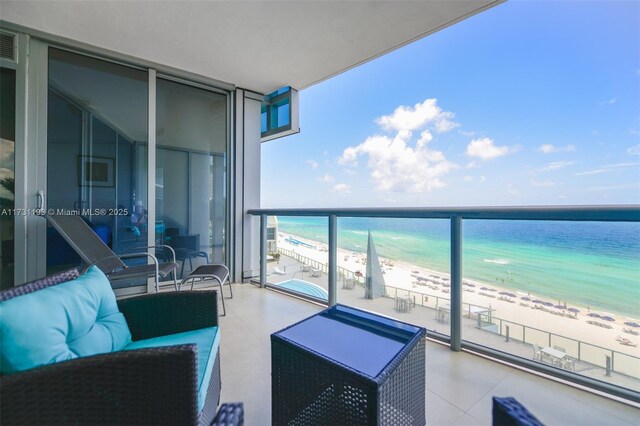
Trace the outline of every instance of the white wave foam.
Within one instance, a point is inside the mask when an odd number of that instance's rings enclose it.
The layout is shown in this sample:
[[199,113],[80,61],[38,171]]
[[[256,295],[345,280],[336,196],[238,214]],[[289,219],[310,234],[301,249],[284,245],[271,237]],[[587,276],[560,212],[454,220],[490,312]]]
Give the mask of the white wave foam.
[[502,265],[506,265],[510,263],[507,259],[482,259],[487,263],[492,263]]

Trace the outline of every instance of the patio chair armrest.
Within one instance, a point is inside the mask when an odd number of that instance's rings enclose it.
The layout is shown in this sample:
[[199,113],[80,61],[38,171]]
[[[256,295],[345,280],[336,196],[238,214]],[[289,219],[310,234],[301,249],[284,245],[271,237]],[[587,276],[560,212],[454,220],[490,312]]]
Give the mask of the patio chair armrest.
[[176,262],[176,258],[175,251],[172,246],[162,244],[161,245],[141,246],[137,246],[131,247],[123,252],[123,254],[125,254],[132,250],[149,249],[154,248],[160,248],[167,249],[171,252],[174,264]]
[[217,291],[212,290],[208,291],[189,291],[153,294],[118,300],[119,309],[124,315],[129,326],[134,341],[165,335],[179,333],[209,327],[218,326],[218,316]]
[[[111,255],[102,257],[96,260],[92,263],[88,265],[83,271],[84,272],[92,266],[97,264],[102,261],[113,258],[123,259],[128,258],[132,258],[145,256],[151,258],[156,269],[156,275],[157,277],[159,272],[158,267],[158,262],[157,258],[153,255],[149,253],[145,252],[141,252],[139,253],[135,253],[119,255]],[[119,267],[112,270],[107,273],[107,275],[113,273],[122,269],[127,268],[126,267]]]
[[198,419],[197,406],[197,345],[181,345],[128,351],[123,351],[66,361],[7,376],[1,377],[0,396],[2,403],[2,421],[6,424],[47,424],[51,425],[74,424],[80,425],[91,424],[196,424]]

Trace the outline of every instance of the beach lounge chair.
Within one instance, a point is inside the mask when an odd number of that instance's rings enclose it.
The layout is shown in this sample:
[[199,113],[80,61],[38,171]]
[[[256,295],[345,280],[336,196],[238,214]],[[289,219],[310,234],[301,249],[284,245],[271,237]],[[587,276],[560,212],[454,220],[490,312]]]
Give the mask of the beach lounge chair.
[[[87,269],[90,265],[95,265],[106,275],[112,284],[150,278],[154,278],[156,294],[160,280],[172,273],[175,290],[178,290],[176,273],[178,266],[175,259],[175,252],[170,246],[162,245],[136,248],[142,250],[154,249],[167,250],[172,261],[160,263],[155,255],[146,251],[119,255],[113,252],[79,215],[44,215],[51,226],[53,226],[87,265]],[[126,265],[122,259],[129,258],[141,258],[142,256],[151,259],[152,263],[132,266]]]
[[322,273],[321,269],[315,268],[311,268],[311,272],[310,273],[311,277],[321,277]]
[[355,280],[350,278],[345,278],[343,281],[343,283],[342,288],[345,289],[351,290],[352,289],[355,287]]
[[541,347],[534,343],[533,345],[533,349],[534,353],[533,358],[534,361],[542,361],[541,356]]
[[286,275],[286,272],[282,270],[277,267],[274,267],[273,272],[274,274],[279,275]]
[[576,359],[572,357],[568,356],[565,356],[561,361],[561,366],[562,368],[568,370],[576,372],[575,371],[575,367]]

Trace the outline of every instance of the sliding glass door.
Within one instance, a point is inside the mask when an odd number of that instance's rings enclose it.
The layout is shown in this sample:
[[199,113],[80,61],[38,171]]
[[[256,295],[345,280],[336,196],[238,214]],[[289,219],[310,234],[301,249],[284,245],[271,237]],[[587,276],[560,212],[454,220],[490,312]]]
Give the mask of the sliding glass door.
[[[47,207],[56,211],[80,214],[101,238],[118,254],[137,245],[146,246],[148,229],[145,216],[148,205],[146,185],[148,172],[146,152],[138,147],[147,145],[148,97],[148,73],[144,71],[53,48],[49,52],[47,155]],[[47,257],[47,273],[77,265],[81,259],[53,228],[48,228],[46,239]]]
[[165,79],[159,78],[156,85],[156,170],[156,221],[159,225],[159,231],[164,233],[164,241],[175,249],[182,276],[186,275],[200,264],[209,263],[222,263],[226,262],[227,186],[227,100],[224,94]]
[[[0,197],[3,206],[12,206],[9,174],[15,169],[16,206],[25,206],[34,211],[41,206],[60,214],[78,214],[117,255],[153,244],[166,244],[175,248],[180,273],[188,274],[200,264],[228,262],[229,162],[230,143],[229,128],[230,97],[228,92],[167,76],[157,77],[156,71],[60,49],[32,38],[29,42],[29,74],[24,67],[15,72],[2,70],[2,133],[0,179]],[[47,227],[45,219],[31,215],[0,222],[2,286],[13,285],[5,276],[18,276],[17,284],[81,264],[80,257],[53,228]],[[6,122],[21,122],[7,113],[14,111],[18,91],[28,98],[29,107],[23,110],[26,126],[11,128]],[[123,295],[149,291],[146,280],[120,284],[116,293]],[[12,132],[19,133],[25,141],[23,148]],[[11,270],[15,250],[15,275]],[[13,146],[17,149],[13,167]]]

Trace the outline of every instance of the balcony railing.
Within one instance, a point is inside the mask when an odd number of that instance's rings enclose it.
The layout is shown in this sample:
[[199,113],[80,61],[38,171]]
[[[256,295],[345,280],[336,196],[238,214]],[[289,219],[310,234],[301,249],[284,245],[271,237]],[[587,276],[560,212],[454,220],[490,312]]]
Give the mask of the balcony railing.
[[[319,264],[315,266],[327,275],[327,305],[334,305],[338,298],[338,282],[340,277],[349,277],[353,272],[339,267],[337,260],[338,218],[432,219],[445,219],[450,221],[450,287],[448,312],[449,334],[434,332],[428,333],[431,338],[447,342],[453,351],[466,350],[486,355],[566,380],[593,388],[631,401],[640,402],[640,393],[636,390],[556,367],[462,339],[463,318],[472,316],[472,305],[463,302],[462,252],[463,244],[463,221],[470,220],[596,222],[640,222],[640,206],[634,205],[608,206],[536,207],[456,208],[347,208],[325,209],[250,209],[247,214],[260,217],[260,286],[267,287],[267,216],[313,217],[326,218],[328,233],[328,260],[326,264]],[[556,341],[570,345],[571,356],[581,361],[581,349],[586,345],[601,349],[604,355],[594,362],[600,364],[607,375],[616,370],[616,358],[624,358],[628,361],[626,369],[637,369],[640,377],[640,358],[588,343],[569,337],[528,326],[505,318],[489,317],[490,323],[495,325],[495,333],[507,340],[516,340],[526,344],[532,342],[528,336],[545,334],[550,347]],[[387,287],[387,291],[403,292],[418,305],[425,305],[425,293]],[[283,255],[293,258],[302,263],[306,263],[300,254],[279,250]],[[438,304],[443,297],[435,295],[430,298],[429,305]],[[362,284],[364,278],[352,277]],[[481,314],[477,314],[478,322],[482,321]],[[311,259],[306,259],[309,263],[318,261]]]

